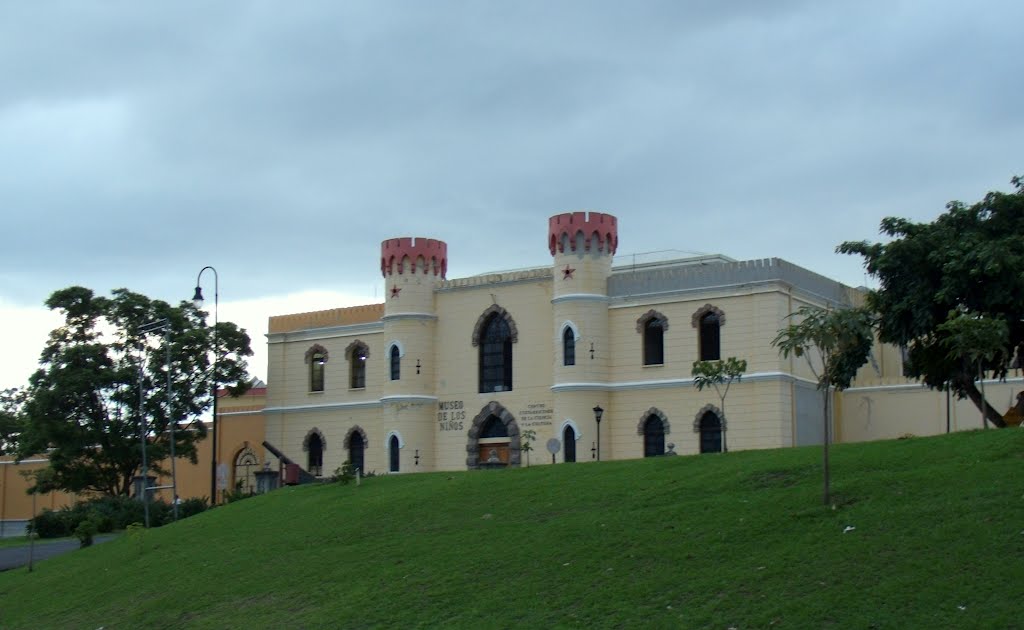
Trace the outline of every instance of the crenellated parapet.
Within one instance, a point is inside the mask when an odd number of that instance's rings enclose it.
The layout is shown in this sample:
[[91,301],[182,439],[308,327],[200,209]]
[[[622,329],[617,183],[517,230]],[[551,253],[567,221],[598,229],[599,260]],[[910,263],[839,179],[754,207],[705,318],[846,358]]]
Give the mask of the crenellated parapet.
[[386,277],[393,274],[416,273],[431,274],[445,278],[447,267],[447,246],[445,242],[439,240],[419,237],[391,238],[382,242],[381,249],[381,273]]
[[551,254],[564,253],[568,250],[576,253],[597,252],[611,255],[615,253],[618,244],[617,219],[614,215],[596,212],[573,212],[552,216],[549,220],[549,248]]

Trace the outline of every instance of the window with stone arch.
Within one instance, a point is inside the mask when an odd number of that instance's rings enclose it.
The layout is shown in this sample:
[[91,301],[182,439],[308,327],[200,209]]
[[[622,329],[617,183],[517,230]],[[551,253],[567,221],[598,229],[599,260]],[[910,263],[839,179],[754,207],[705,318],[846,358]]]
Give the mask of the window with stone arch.
[[328,353],[325,347],[318,344],[314,344],[305,352],[305,361],[309,366],[309,392],[323,392],[325,385],[325,365],[328,359]]
[[259,462],[258,458],[254,450],[246,444],[237,454],[234,460],[233,481],[233,486],[236,491],[246,494],[252,494],[256,492],[255,473],[258,470]]
[[691,320],[693,327],[698,330],[698,356],[700,361],[714,361],[721,360],[721,328],[725,323],[725,313],[717,307],[710,304],[706,304],[693,314]]
[[390,352],[389,362],[390,372],[390,380],[395,381],[400,380],[401,364],[401,356],[400,351],[397,345],[392,345]]
[[563,355],[563,366],[575,366],[575,360],[576,334],[570,326],[565,326],[562,337]]
[[369,357],[369,349],[365,344],[358,340],[351,343],[346,349],[346,356],[349,366],[349,385],[350,389],[362,389],[366,387],[366,363]]
[[643,365],[664,365],[664,333],[668,328],[668,320],[663,314],[651,309],[637,320],[637,332],[643,335]]
[[365,451],[369,443],[368,438],[364,430],[357,425],[351,428],[344,439],[343,446],[348,452],[348,461],[353,472],[358,470],[362,473],[366,473],[365,464]]
[[306,470],[311,474],[317,477],[322,476],[323,470],[323,452],[325,449],[325,441],[319,429],[314,427],[308,433],[303,441],[303,450],[307,452],[307,465]]
[[712,405],[707,405],[698,413],[694,423],[694,432],[699,434],[699,453],[712,453],[723,452],[723,434],[725,427],[718,409]]
[[670,431],[670,426],[665,414],[658,409],[652,407],[642,416],[638,426],[638,434],[643,437],[644,457],[653,457],[663,455],[665,451],[665,437]]
[[492,305],[479,318],[473,334],[473,344],[479,348],[479,391],[483,393],[511,391],[513,387],[513,345],[517,340],[517,330],[514,322],[506,310],[496,305]]

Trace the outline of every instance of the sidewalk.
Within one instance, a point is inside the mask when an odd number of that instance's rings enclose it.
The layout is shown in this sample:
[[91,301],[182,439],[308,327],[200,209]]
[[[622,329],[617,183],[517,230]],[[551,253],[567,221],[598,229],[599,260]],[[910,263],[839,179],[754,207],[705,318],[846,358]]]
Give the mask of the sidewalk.
[[[64,540],[55,541],[37,540],[34,547],[33,558],[35,562],[73,551],[80,548],[79,540]],[[24,545],[14,547],[0,548],[0,572],[28,565],[30,550],[30,545],[27,541]],[[95,545],[117,538],[118,534],[103,534],[95,537]]]

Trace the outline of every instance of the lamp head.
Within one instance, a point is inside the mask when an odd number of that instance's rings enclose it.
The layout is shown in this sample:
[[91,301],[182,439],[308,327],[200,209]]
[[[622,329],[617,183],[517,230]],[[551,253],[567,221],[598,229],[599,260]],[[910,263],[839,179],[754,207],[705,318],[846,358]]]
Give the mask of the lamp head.
[[593,409],[595,417],[596,422],[600,424],[603,414],[604,410],[599,406],[595,406]]
[[196,286],[194,296],[192,301],[196,309],[202,308],[204,301],[201,288],[200,286]]

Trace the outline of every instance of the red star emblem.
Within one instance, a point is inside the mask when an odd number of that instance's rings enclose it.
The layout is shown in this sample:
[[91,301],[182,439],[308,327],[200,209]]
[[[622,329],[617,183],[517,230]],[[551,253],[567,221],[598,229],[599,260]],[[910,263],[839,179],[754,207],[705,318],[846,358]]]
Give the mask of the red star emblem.
[[399,294],[402,289],[400,288],[396,285],[394,285],[391,291],[391,296],[396,299],[399,295]]
[[573,278],[573,273],[577,270],[572,268],[567,264],[566,268],[563,271],[563,280]]

